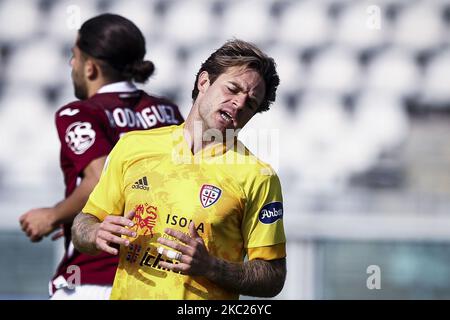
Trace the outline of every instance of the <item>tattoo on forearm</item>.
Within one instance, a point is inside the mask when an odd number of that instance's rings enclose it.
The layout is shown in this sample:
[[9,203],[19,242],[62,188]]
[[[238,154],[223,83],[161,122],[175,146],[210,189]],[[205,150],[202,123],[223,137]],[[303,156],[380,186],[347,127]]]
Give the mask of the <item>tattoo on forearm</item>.
[[81,252],[89,254],[96,254],[99,252],[96,247],[95,242],[95,235],[93,234],[95,225],[99,222],[98,218],[89,214],[79,213],[74,220],[72,228],[72,238],[75,248]]
[[211,280],[230,291],[245,295],[263,297],[272,297],[278,294],[283,287],[285,281],[286,271],[285,259],[279,259],[270,261],[258,260],[254,260],[243,263],[232,263],[222,260],[218,260],[216,272]]

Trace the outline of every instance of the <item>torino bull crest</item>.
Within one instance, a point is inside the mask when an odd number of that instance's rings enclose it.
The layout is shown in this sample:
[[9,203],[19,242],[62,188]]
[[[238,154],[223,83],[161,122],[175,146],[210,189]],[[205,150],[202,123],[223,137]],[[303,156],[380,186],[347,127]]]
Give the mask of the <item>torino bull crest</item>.
[[82,154],[88,149],[92,146],[95,141],[96,132],[93,130],[92,125],[88,122],[75,122],[68,127],[66,131],[65,140],[69,148],[76,154]]

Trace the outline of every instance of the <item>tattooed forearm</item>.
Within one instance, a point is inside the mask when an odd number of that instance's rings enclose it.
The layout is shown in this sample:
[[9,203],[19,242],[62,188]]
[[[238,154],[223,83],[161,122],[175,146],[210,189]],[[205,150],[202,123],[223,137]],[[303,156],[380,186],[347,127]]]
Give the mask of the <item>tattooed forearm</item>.
[[99,219],[92,215],[83,213],[79,213],[74,220],[72,228],[72,240],[76,249],[86,254],[95,255],[99,253],[99,251],[96,247],[95,239],[96,227],[99,223]]
[[286,274],[286,259],[279,259],[270,261],[258,260],[254,260],[243,263],[232,263],[217,259],[215,265],[214,270],[208,278],[224,288],[230,291],[245,295],[261,297],[272,297],[278,294],[282,289],[284,285]]

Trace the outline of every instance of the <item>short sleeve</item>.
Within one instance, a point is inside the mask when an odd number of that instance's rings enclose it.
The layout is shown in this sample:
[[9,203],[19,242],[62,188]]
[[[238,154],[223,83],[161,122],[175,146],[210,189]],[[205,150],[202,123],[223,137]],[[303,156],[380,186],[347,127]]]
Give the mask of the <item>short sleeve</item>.
[[77,171],[80,172],[92,161],[100,157],[107,155],[112,149],[112,145],[107,136],[105,131],[106,127],[101,117],[91,110],[82,105],[72,104],[58,110],[55,116],[55,120],[59,138],[61,143],[61,153],[72,162]]
[[[244,241],[244,245],[248,252],[259,253],[258,255],[254,254],[253,256],[260,256],[267,260],[277,259],[285,256],[285,248],[284,244],[286,243],[283,221],[283,202],[280,182],[278,176],[274,173],[267,175],[258,175],[254,180],[249,187],[246,207],[242,225],[242,233]],[[251,260],[252,255],[248,254]],[[277,247],[277,251],[272,249]]]
[[88,200],[82,211],[84,213],[92,214],[102,221],[110,214],[117,215],[123,215],[125,201],[123,192],[124,181],[123,183],[124,167],[124,157],[123,153],[124,149],[123,139],[120,139],[109,155],[106,161],[100,178],[98,183],[90,195]]

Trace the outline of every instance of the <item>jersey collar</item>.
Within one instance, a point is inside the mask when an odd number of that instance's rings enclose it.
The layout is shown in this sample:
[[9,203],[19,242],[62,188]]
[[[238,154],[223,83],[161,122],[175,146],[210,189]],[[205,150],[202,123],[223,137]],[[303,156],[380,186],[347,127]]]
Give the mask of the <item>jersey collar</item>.
[[136,86],[131,82],[127,81],[120,81],[122,82],[117,82],[108,84],[101,87],[97,92],[97,94],[103,93],[124,92],[134,92],[138,90]]

